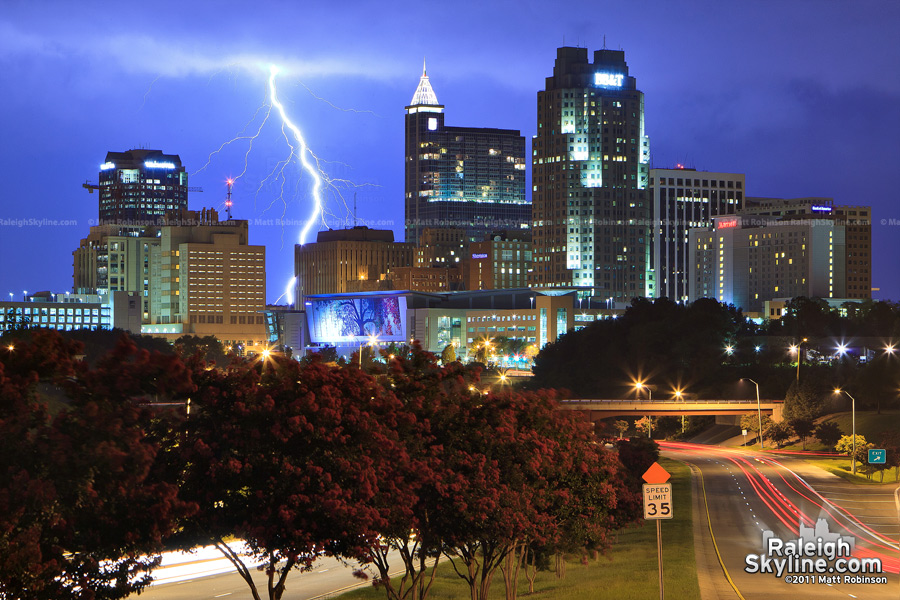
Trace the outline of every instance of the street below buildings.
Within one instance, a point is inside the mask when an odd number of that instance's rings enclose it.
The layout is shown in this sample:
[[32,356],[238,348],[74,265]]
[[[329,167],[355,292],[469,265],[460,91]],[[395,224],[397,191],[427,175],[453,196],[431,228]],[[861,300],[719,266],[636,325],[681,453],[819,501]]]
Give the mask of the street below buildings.
[[[194,600],[247,598],[251,596],[248,584],[236,573],[232,564],[213,547],[205,547],[192,554],[168,553],[164,556],[163,566],[154,572],[155,583],[140,595],[140,599],[159,600]],[[293,571],[287,578],[284,600],[309,600],[335,594],[346,589],[370,584],[376,571],[373,566],[366,569],[369,575],[368,583],[354,576],[353,572],[358,566],[343,563],[333,558],[322,557],[315,562],[312,569],[305,572]],[[254,581],[263,598],[267,597],[266,590],[267,583],[265,573],[253,569]],[[399,568],[401,564],[398,556],[392,556]]]
[[[752,600],[794,598],[844,599],[848,598],[873,599],[900,597],[898,539],[900,528],[894,497],[895,486],[866,486],[854,485],[798,459],[697,444],[662,442],[661,447],[666,456],[689,463],[694,473],[694,517],[695,543],[703,598],[741,598]],[[815,535],[822,533],[825,525],[830,533],[856,538],[852,558],[876,558],[881,560],[885,573],[838,572],[837,561],[828,560],[823,571],[799,573],[795,568],[782,573],[747,572],[746,568],[766,564],[775,569],[775,562],[766,562],[763,558],[782,558],[765,552],[762,533],[770,531],[784,542],[798,539],[801,526],[815,529]],[[849,583],[845,577],[885,577],[886,583]],[[747,555],[756,555],[749,563]],[[813,561],[820,556],[813,552]]]

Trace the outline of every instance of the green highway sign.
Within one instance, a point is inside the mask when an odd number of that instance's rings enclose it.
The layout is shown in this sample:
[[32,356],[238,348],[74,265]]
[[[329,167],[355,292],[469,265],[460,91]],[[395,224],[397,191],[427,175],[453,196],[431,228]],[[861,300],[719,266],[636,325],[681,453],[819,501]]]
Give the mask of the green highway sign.
[[874,449],[870,448],[868,451],[868,464],[886,464],[886,449]]

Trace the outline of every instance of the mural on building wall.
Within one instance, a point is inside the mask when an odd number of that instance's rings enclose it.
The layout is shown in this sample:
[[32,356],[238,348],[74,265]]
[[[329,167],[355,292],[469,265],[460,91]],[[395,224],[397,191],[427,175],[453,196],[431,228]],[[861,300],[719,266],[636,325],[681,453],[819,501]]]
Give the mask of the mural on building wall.
[[344,342],[363,342],[374,336],[380,341],[404,341],[406,325],[406,297],[388,296],[386,297],[364,297],[319,299],[313,300],[310,315],[311,340],[315,343],[337,344]]

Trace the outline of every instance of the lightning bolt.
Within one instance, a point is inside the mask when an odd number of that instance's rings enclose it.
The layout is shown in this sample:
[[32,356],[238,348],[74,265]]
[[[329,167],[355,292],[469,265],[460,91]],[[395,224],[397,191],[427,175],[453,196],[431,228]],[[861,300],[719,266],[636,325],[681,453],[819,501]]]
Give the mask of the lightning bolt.
[[[205,164],[191,175],[194,176],[207,169],[212,163],[215,157],[233,143],[242,142],[247,144],[241,172],[237,175],[229,178],[230,183],[236,183],[248,172],[253,145],[260,137],[271,116],[276,113],[281,121],[281,134],[289,150],[260,181],[253,196],[255,205],[267,183],[277,187],[277,193],[261,212],[267,212],[280,202],[282,206],[282,219],[288,212],[286,193],[299,198],[302,194],[303,182],[301,178],[289,183],[288,167],[297,162],[300,173],[307,174],[311,179],[311,194],[313,206],[299,234],[299,244],[305,244],[312,228],[318,221],[326,225],[326,216],[330,219],[341,219],[327,205],[323,196],[325,190],[333,194],[344,207],[347,216],[351,211],[340,188],[378,187],[369,183],[358,184],[346,179],[330,178],[323,167],[331,162],[323,160],[312,151],[299,127],[292,121],[278,96],[276,81],[281,69],[272,64],[268,68],[268,84],[267,97],[237,135],[210,153]],[[342,108],[313,93],[311,89],[301,82],[302,86],[315,98],[340,111],[358,113],[369,113],[378,117],[374,112]],[[295,278],[291,278],[284,292],[277,301],[286,297],[292,305]],[[282,228],[282,248],[284,237],[284,228]]]
[[306,224],[301,231],[299,240],[302,246],[305,242],[306,236],[315,221],[322,211],[322,203],[321,194],[322,180],[318,165],[314,168],[306,154],[312,155],[317,162],[319,161],[311,152],[299,128],[289,119],[283,106],[278,99],[275,83],[275,78],[280,70],[273,64],[270,68],[269,86],[271,102],[277,109],[285,126],[289,127],[300,147],[299,154],[288,139],[288,143],[291,148],[291,158],[298,155],[303,168],[313,179],[312,197],[314,202],[313,210]]
[[294,296],[293,291],[297,281],[297,277],[295,276],[288,281],[284,293],[275,300],[274,304],[277,304],[282,298],[286,298],[289,306],[293,306],[294,302]]

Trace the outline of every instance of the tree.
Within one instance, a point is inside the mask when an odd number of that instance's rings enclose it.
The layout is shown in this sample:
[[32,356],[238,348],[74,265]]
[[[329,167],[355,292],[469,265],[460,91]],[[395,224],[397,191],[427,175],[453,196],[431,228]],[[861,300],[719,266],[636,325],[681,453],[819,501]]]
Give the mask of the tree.
[[644,416],[636,421],[634,424],[635,430],[643,435],[645,434],[648,437],[652,437],[652,432],[658,428],[656,428],[657,418],[650,416]]
[[820,380],[807,376],[800,384],[796,380],[792,382],[785,397],[784,406],[784,418],[788,420],[800,419],[815,420],[822,412],[824,401]]
[[[260,363],[234,364],[226,370],[199,371],[197,392],[192,398],[195,410],[167,449],[171,467],[179,475],[182,498],[199,506],[197,514],[183,523],[183,533],[175,540],[182,548],[211,542],[230,560],[247,583],[253,598],[279,599],[284,592],[288,575],[294,568],[308,568],[321,553],[363,560],[385,522],[375,500],[381,492],[380,481],[390,481],[389,466],[392,460],[404,460],[395,435],[400,406],[396,398],[359,369],[328,367],[314,360],[305,365],[274,356],[263,370]],[[225,544],[230,537],[244,540],[248,558],[263,565],[268,578],[265,593],[258,590],[240,553]]]
[[[857,434],[855,437],[855,461],[864,463],[867,462],[867,451],[869,447],[875,447],[869,445],[866,441],[864,436]],[[854,440],[854,435],[842,435],[835,446],[835,450],[840,453],[845,454],[849,457],[853,458]]]
[[444,365],[448,364],[457,360],[455,346],[452,344],[448,344],[444,349],[441,354],[441,360]]
[[779,447],[795,433],[787,422],[781,421],[783,422],[772,422],[765,431],[765,435],[773,441],[774,441],[777,447]]
[[833,421],[823,421],[815,428],[815,436],[820,442],[826,446],[834,446],[842,436],[842,432],[838,424]]
[[806,441],[809,436],[812,435],[815,429],[815,425],[813,421],[809,419],[796,418],[788,422],[796,435],[800,438],[803,450],[806,450]]
[[[759,413],[750,413],[742,415],[740,422],[741,428],[755,433],[759,436],[760,426],[760,417]],[[762,417],[762,431],[765,432],[770,428],[773,422],[770,416],[764,414]]]
[[[640,492],[643,481],[641,477],[652,464],[659,460],[659,445],[654,441],[646,437],[633,437],[628,440],[620,440],[617,444],[618,457],[623,466],[624,475],[631,490],[635,492]],[[640,499],[636,508],[636,510],[640,510]]]
[[733,339],[746,328],[746,321],[740,311],[710,299],[699,300],[687,307],[662,297],[653,301],[641,298],[635,300],[621,318],[595,321],[579,331],[575,331],[544,347],[535,359],[534,376],[528,386],[538,389],[546,387],[567,388],[580,397],[619,397],[624,390],[625,383],[641,373],[649,376],[653,372],[664,373],[675,381],[691,382],[692,390],[711,384],[724,377],[723,352],[725,341]]
[[894,468],[895,474],[895,481],[900,481],[900,435],[897,431],[883,432],[878,445],[886,450],[886,457],[885,468]]
[[661,416],[656,421],[654,428],[657,432],[658,436],[662,438],[668,438],[675,435],[681,431],[681,418],[674,416]]
[[614,426],[619,433],[619,438],[624,438],[625,434],[630,426],[627,421],[623,420],[615,420]]
[[205,362],[210,365],[225,366],[228,360],[222,343],[214,336],[210,335],[202,337],[193,335],[184,335],[176,340],[174,344],[177,352],[183,357],[188,357],[196,354],[200,354]]
[[[166,416],[150,412],[145,403],[149,393],[164,390],[174,396],[192,387],[175,357],[162,357],[138,350],[127,338],[94,369],[72,360],[78,348],[54,331],[35,332],[33,338],[0,356],[0,597],[44,599],[57,598],[120,599],[149,585],[148,572],[158,564],[163,537],[174,529],[176,518],[189,514],[193,507],[177,500],[177,486],[162,480],[156,466],[158,447],[148,424],[165,422]],[[41,380],[64,388],[67,405],[51,418],[33,386]]]
[[[424,560],[443,554],[450,560],[456,573],[469,584],[471,598],[485,599],[498,568],[502,571],[508,597],[514,597],[519,573],[527,557],[570,548],[571,544],[599,549],[608,541],[607,530],[635,516],[626,509],[640,503],[620,483],[618,460],[593,438],[593,426],[573,413],[556,410],[555,400],[547,393],[484,395],[469,388],[479,372],[455,362],[440,368],[433,356],[414,345],[410,353],[393,360],[385,377],[409,418],[399,420],[404,459],[391,475],[393,488],[408,491],[407,502],[392,501],[387,524],[371,553],[379,572],[379,582],[390,598],[424,598],[429,591]],[[389,553],[397,549],[405,566],[401,578],[390,578]]]

